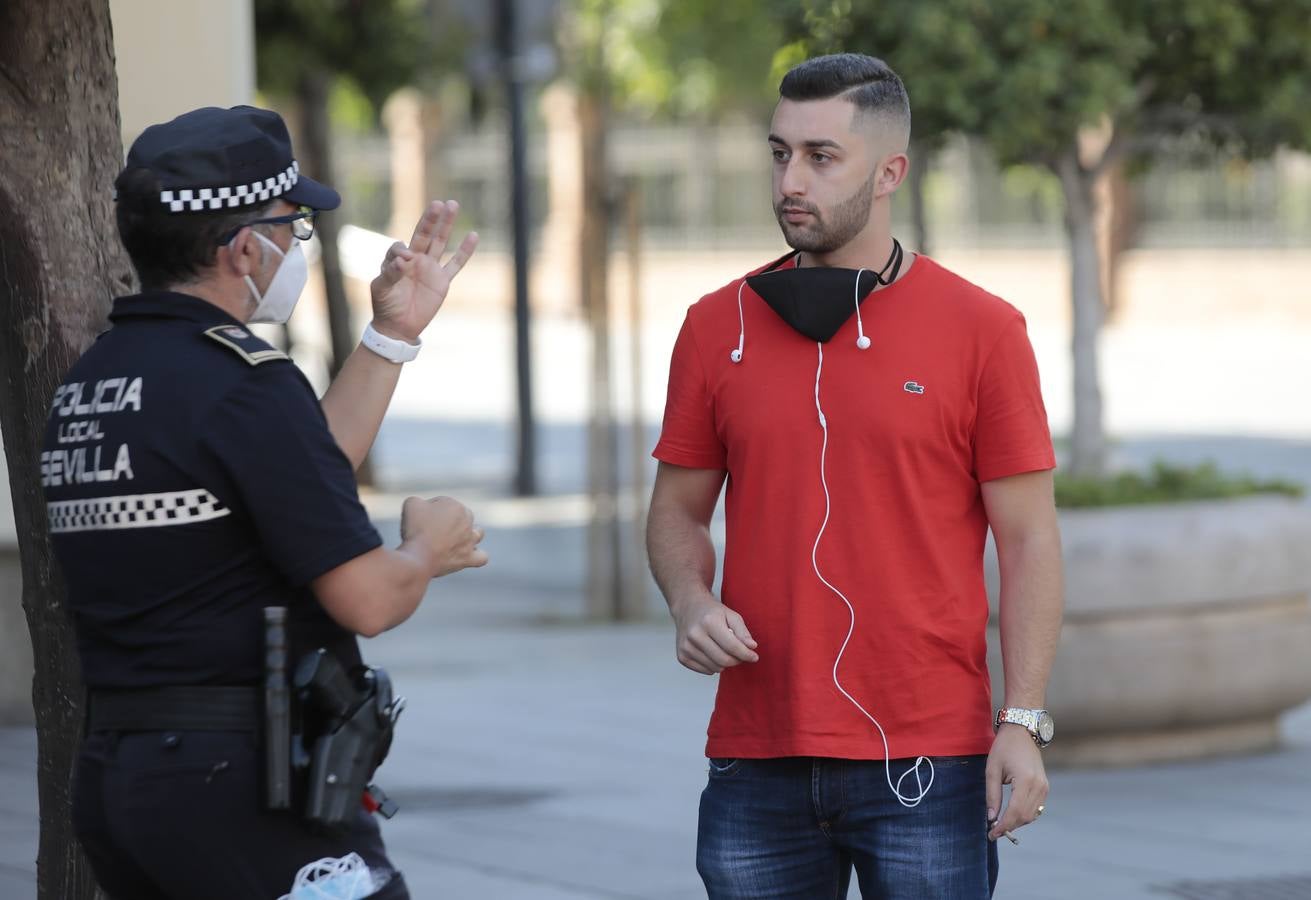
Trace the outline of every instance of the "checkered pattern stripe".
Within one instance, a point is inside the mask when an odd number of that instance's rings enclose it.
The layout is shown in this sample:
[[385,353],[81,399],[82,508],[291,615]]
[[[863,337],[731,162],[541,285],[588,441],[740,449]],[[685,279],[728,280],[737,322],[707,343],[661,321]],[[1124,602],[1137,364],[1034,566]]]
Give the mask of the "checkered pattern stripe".
[[205,488],[180,491],[51,502],[47,504],[51,534],[101,530],[113,530],[180,525],[206,521],[227,516],[232,512]]
[[274,177],[233,187],[165,190],[160,193],[160,200],[173,212],[216,210],[268,202],[293,188],[298,180],[298,163],[294,160],[288,168]]

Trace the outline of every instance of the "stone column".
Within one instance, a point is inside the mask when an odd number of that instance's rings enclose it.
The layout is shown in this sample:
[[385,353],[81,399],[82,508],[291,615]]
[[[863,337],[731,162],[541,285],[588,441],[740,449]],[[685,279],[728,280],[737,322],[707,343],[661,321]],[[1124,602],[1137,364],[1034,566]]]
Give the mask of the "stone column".
[[541,235],[539,252],[536,256],[534,293],[539,309],[544,302],[552,308],[579,312],[581,301],[579,242],[583,216],[582,138],[577,93],[572,86],[558,81],[544,90],[540,101],[542,116],[546,124],[547,215]]
[[429,201],[436,198],[430,195],[428,179],[428,152],[430,140],[429,130],[436,130],[436,111],[415,88],[404,88],[393,94],[383,107],[383,120],[390,142],[391,188],[391,215],[388,234],[399,240],[407,241]]

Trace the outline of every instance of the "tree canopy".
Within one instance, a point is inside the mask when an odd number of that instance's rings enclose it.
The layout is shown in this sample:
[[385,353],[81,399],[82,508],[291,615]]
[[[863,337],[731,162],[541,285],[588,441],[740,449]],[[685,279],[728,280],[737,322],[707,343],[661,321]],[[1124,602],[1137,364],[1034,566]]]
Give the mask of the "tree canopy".
[[800,7],[787,0],[597,0],[578,0],[573,5],[573,26],[582,47],[604,47],[604,72],[613,104],[632,112],[708,119],[731,110],[755,112],[768,108],[777,97],[770,67],[776,51],[803,28]]
[[828,52],[840,49],[882,56],[905,77],[912,103],[913,132],[934,142],[953,130],[981,138],[1003,166],[1026,163],[1043,167],[1059,177],[1064,197],[1074,316],[1074,420],[1070,469],[1078,475],[1098,474],[1105,465],[1106,446],[1097,371],[1097,336],[1102,320],[1103,297],[1094,224],[1098,201],[1093,185],[1111,167],[1128,159],[1142,172],[1169,142],[1186,136],[1253,159],[1281,147],[1311,148],[1311,79],[1304,54],[1311,43],[1311,0],[934,0],[805,0],[805,46]]
[[1267,154],[1280,145],[1311,147],[1311,80],[1306,63],[1306,47],[1311,45],[1311,0],[971,0],[805,0],[807,31],[817,49],[843,49],[883,56],[907,79],[917,128],[931,138],[949,130],[982,136],[1002,164],[1033,163],[1054,167],[1083,129],[1110,126],[1115,139],[1106,158],[1110,162],[1126,154],[1150,154],[1162,138],[1183,134],[1201,135],[1247,156]]
[[255,0],[257,79],[263,89],[290,96],[307,70],[324,69],[347,80],[370,100],[376,111],[394,90],[411,84],[424,72],[433,54],[433,39],[425,2],[418,0]]

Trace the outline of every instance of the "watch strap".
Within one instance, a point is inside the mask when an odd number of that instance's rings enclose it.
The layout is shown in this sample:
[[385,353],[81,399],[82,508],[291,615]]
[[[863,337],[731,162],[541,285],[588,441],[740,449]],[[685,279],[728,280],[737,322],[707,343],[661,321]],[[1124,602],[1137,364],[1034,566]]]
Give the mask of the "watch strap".
[[1026,708],[1004,708],[998,711],[996,723],[998,725],[1006,723],[1019,725],[1034,733],[1037,731],[1039,715],[1040,711]]
[[998,710],[995,721],[995,727],[999,728],[1003,724],[1015,724],[1027,729],[1035,743],[1041,748],[1050,745],[1050,740],[1044,740],[1041,733],[1040,724],[1044,715],[1049,715],[1045,709],[1037,709],[1006,707]]
[[374,353],[391,362],[398,364],[410,361],[416,358],[422,346],[421,338],[414,344],[388,337],[378,332],[371,322],[365,328],[362,338],[362,345]]

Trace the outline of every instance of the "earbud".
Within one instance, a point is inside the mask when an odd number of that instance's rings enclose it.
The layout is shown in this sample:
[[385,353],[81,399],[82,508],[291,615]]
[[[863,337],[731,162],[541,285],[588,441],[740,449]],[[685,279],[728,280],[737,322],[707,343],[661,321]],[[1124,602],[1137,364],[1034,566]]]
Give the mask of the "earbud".
[[744,354],[745,338],[745,323],[742,302],[742,292],[746,284],[745,277],[740,284],[737,294],[737,302],[739,314],[739,318],[740,330],[738,347],[730,352],[730,359],[732,363],[737,364],[741,362]]
[[863,322],[861,318],[860,305],[860,295],[859,291],[860,277],[866,269],[863,268],[858,271],[856,276],[853,297],[858,333],[858,337],[856,344],[859,350],[867,350],[871,345],[871,340],[863,333]]

